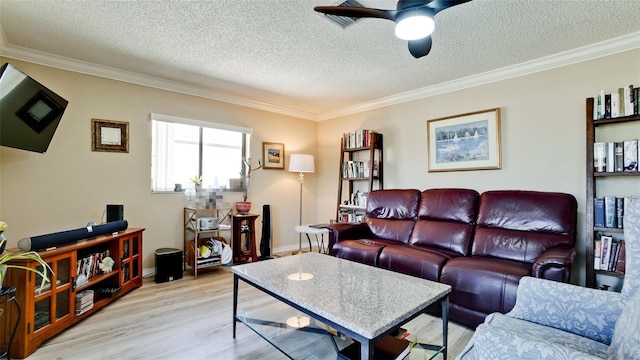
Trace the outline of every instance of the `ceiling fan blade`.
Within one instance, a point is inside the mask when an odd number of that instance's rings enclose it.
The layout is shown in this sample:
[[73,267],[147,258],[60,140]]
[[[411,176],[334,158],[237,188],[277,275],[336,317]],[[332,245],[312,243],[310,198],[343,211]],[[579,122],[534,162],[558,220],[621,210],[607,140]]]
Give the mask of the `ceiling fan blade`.
[[439,12],[448,8],[465,3],[466,2],[473,1],[471,0],[434,0],[425,5],[425,6],[430,8],[434,10],[434,15]]
[[414,58],[419,58],[425,56],[430,52],[432,45],[432,40],[430,35],[426,37],[421,39],[416,40],[412,40],[408,42],[408,47],[411,54]]
[[377,18],[386,19],[390,20],[395,21],[397,11],[393,10],[386,10],[369,8],[355,7],[331,6],[317,6],[313,8],[317,12],[323,13],[329,15],[349,17],[356,18]]

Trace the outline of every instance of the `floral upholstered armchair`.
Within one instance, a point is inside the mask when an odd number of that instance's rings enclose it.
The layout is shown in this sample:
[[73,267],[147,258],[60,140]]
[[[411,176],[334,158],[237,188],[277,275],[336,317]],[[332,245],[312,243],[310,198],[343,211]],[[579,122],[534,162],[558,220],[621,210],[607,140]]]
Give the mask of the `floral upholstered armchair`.
[[640,359],[640,274],[640,199],[632,199],[626,207],[624,218],[624,234],[626,250],[626,275],[621,293],[610,292],[530,277],[523,277],[518,285],[516,305],[508,314],[493,313],[489,315],[476,331],[457,360],[492,359],[596,359],[623,360]]

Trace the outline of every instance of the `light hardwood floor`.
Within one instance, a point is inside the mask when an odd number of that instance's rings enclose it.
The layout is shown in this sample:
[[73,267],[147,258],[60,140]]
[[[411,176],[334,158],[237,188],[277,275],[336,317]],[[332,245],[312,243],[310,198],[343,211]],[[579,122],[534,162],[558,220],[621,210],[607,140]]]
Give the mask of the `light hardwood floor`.
[[[236,340],[232,339],[232,274],[229,268],[220,268],[199,274],[197,281],[188,271],[181,280],[157,284],[152,277],[144,279],[144,285],[46,342],[27,359],[36,360],[138,359],[253,359],[278,360],[287,358],[243,324],[238,323]],[[421,342],[441,342],[440,320],[424,314],[404,326],[410,333],[418,335]],[[454,359],[466,344],[473,331],[454,323],[449,323],[449,359]],[[247,305],[247,298],[251,298],[255,305],[264,300],[263,294],[245,285],[241,287],[242,305]],[[412,352],[409,359],[424,359],[424,355]],[[301,341],[300,347],[308,346]],[[307,359],[317,358],[311,355]]]

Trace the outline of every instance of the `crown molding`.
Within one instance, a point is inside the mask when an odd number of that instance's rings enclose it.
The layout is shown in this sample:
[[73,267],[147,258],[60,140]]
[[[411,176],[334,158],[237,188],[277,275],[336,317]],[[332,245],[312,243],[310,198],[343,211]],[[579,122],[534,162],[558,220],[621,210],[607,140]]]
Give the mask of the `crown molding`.
[[545,57],[487,72],[389,96],[320,114],[315,114],[239,97],[232,96],[201,87],[139,74],[118,69],[94,64],[35,50],[8,44],[2,26],[0,26],[0,52],[2,56],[69,71],[175,92],[209,99],[312,121],[322,121],[439,95],[547,70],[594,59],[630,50],[640,48],[640,32],[634,33]]
[[300,111],[258,101],[228,95],[206,88],[158,78],[82,61],[56,55],[22,47],[7,44],[4,34],[0,25],[0,54],[5,57],[69,71],[150,87],[214,100],[232,104],[266,111],[307,120],[317,120],[316,114]]
[[404,103],[469,88],[539,72],[594,59],[634,49],[640,48],[640,31],[620,37],[582,47],[545,57],[498,69],[414,90],[362,103],[327,113],[317,114],[318,121],[327,120],[362,112]]

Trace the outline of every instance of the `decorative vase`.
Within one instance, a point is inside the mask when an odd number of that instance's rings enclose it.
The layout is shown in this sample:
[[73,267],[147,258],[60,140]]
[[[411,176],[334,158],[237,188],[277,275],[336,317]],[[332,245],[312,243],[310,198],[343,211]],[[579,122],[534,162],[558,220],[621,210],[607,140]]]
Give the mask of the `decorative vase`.
[[251,208],[251,202],[245,201],[241,201],[243,202],[235,202],[235,208],[238,214],[241,214],[243,215],[248,214]]

